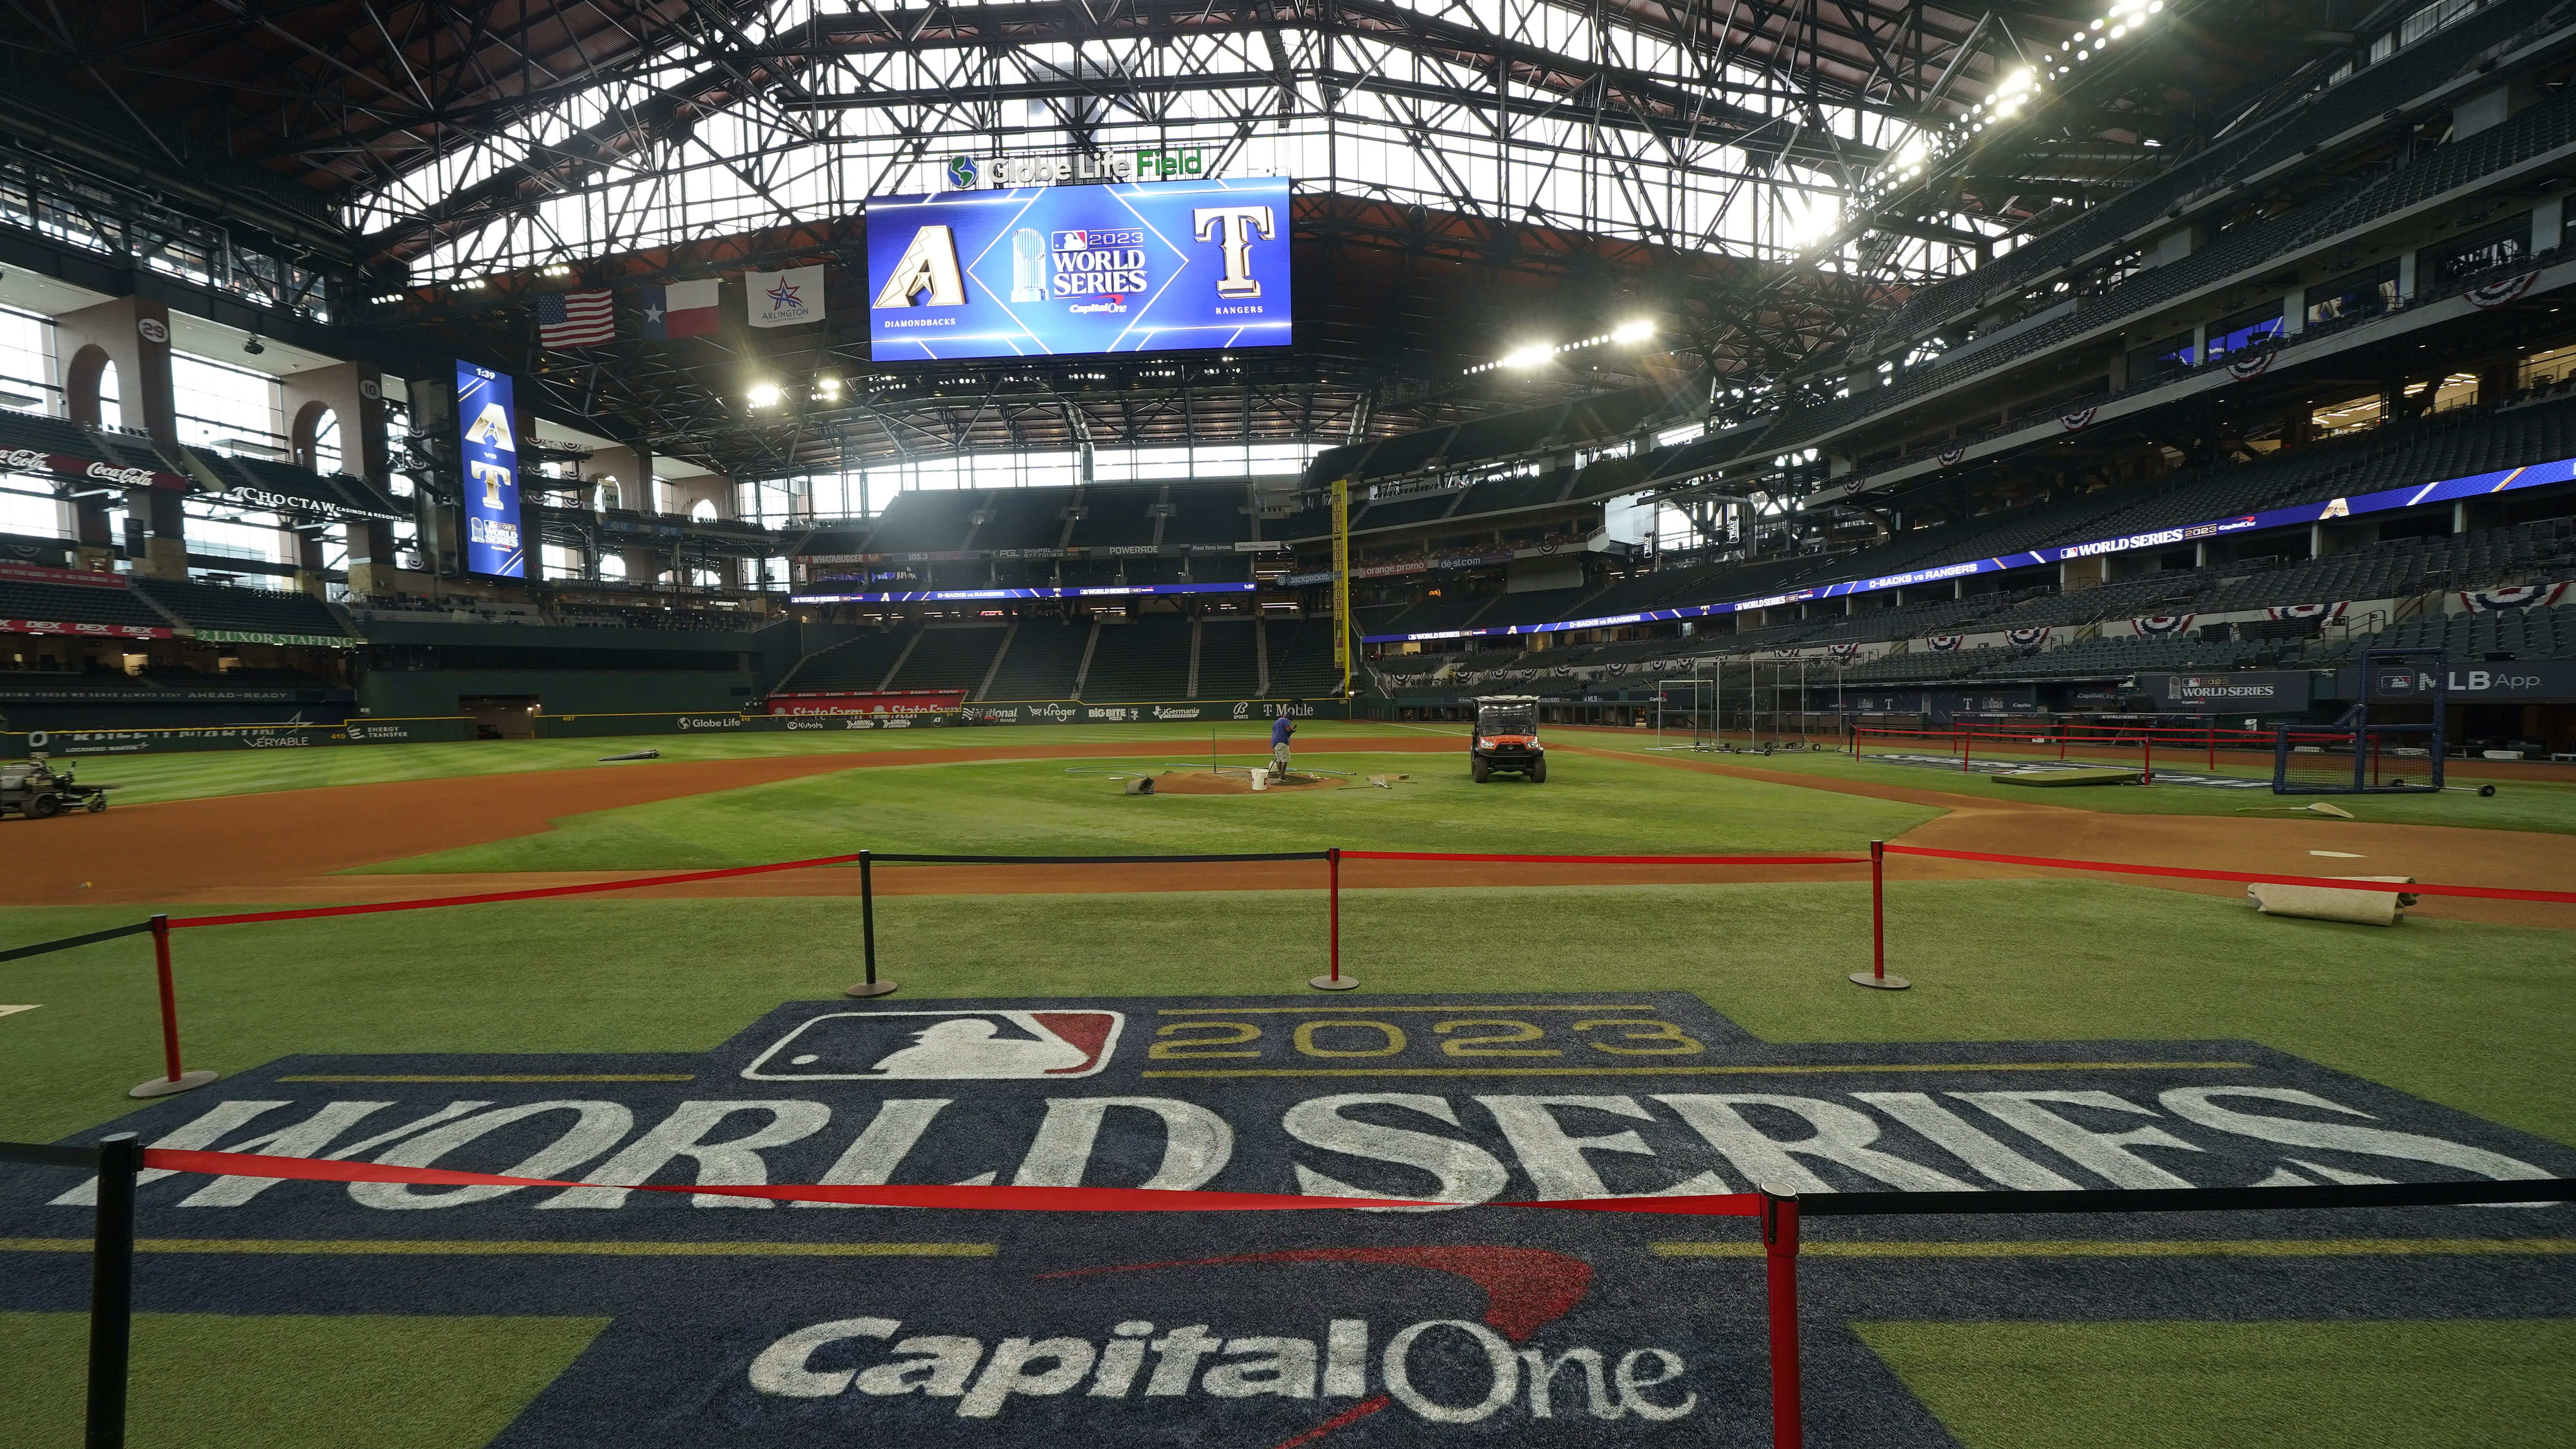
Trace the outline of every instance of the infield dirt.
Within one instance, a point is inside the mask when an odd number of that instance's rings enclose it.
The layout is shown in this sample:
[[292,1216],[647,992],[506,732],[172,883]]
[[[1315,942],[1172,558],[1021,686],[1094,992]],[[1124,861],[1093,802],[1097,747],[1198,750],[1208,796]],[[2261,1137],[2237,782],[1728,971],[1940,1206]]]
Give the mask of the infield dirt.
[[[629,872],[334,876],[332,872],[542,832],[564,817],[847,770],[1032,758],[1028,747],[984,746],[871,755],[771,757],[372,784],[138,805],[54,822],[10,822],[13,869],[0,879],[0,904],[346,903],[617,880]],[[1941,808],[1948,813],[1904,835],[1903,842],[1931,848],[2284,874],[2404,875],[2427,881],[2534,889],[2567,888],[2564,851],[2527,833],[2342,820],[2114,814],[2039,803],[1994,803],[1907,785],[1837,779],[1694,759],[1660,758],[1653,763],[1681,770]],[[1316,889],[1322,868],[1302,861],[1230,866],[927,866],[880,870],[876,888],[890,895]],[[1345,886],[1368,888],[1859,881],[1863,866],[1633,866],[1353,860],[1342,867]],[[855,871],[820,868],[637,891],[641,896],[833,896],[857,891]],[[2425,916],[2576,928],[2576,907],[2540,903],[2428,898],[2414,910]],[[2062,873],[1983,863],[1890,858],[1892,880],[1986,879]],[[1301,753],[1455,753],[1453,739],[1410,736],[1316,740]],[[1050,743],[1037,753],[1051,759],[1132,757],[1132,743]],[[2101,875],[2097,878],[2226,897],[2243,892],[2232,883]],[[1556,752],[1576,757],[1610,752],[1560,744]]]

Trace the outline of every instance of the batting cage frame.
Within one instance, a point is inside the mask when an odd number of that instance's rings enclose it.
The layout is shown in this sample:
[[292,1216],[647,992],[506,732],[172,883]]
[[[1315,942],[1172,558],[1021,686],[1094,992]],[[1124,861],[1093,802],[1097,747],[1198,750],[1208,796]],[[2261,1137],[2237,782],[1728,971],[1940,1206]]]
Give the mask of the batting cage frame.
[[2445,787],[2447,694],[2449,674],[2446,649],[2438,648],[2367,648],[2358,657],[2355,702],[2329,726],[2281,726],[2275,731],[2273,793],[2277,795],[2339,795],[2440,793]]

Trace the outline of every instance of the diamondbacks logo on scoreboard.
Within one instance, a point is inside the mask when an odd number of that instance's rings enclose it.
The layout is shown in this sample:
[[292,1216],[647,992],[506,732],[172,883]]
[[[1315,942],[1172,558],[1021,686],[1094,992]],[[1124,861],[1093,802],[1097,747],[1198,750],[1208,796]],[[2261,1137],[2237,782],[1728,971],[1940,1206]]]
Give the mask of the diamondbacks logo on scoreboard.
[[[156,1311],[337,1316],[358,1359],[374,1315],[605,1317],[609,1325],[491,1441],[499,1449],[754,1449],[802,1443],[981,1449],[1063,1444],[1180,1449],[1417,1449],[1765,1443],[1769,1410],[1761,1248],[1744,1220],[1497,1208],[1511,1201],[1739,1192],[1758,1182],[1805,1193],[2269,1186],[2550,1177],[2576,1168],[2576,1150],[2241,1040],[1766,1044],[1687,994],[949,1001],[879,1011],[835,1000],[788,1003],[706,1053],[288,1056],[78,1135],[134,1130],[149,1144],[552,1178],[572,1187],[329,1182],[145,1173],[138,1230],[165,1243],[147,1280]],[[1845,1324],[1850,1318],[1957,1319],[1964,1294],[2040,1273],[2064,1302],[2127,1305],[2145,1279],[2103,1240],[2190,1238],[2170,1217],[1872,1223],[1867,1237],[1969,1240],[1965,1257],[1825,1259],[1804,1352],[1839,1441],[1927,1449],[1956,1442]],[[2301,1258],[2297,1241],[2568,1239],[2576,1208],[2525,1206],[2248,1215],[2210,1233],[2282,1249],[2250,1280],[2243,1255],[2157,1254],[2155,1300],[2221,1319],[2333,1318],[2354,1312],[2352,1257]],[[692,1193],[687,1187],[755,1183],[1143,1187],[1434,1201],[1447,1209],[1140,1214],[855,1208]],[[0,1314],[77,1307],[95,1193],[74,1173],[0,1165]],[[2449,1297],[2438,1274],[2404,1280],[2386,1316],[2562,1317],[2576,1260],[2529,1255]]]
[[1274,178],[1051,187],[874,200],[868,207],[871,338],[877,358],[889,360],[1288,345],[1292,333],[1288,182]]

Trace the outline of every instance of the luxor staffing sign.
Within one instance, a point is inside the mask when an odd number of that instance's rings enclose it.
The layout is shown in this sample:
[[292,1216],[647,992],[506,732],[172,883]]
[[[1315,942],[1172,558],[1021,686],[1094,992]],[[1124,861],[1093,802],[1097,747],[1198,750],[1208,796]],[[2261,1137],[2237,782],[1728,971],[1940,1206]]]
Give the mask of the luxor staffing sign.
[[457,418],[460,431],[466,569],[472,574],[523,580],[527,575],[522,526],[512,378],[460,360],[456,368]]
[[1289,182],[1278,177],[1026,188],[876,199],[867,205],[871,341],[877,361],[1287,346],[1292,340]]

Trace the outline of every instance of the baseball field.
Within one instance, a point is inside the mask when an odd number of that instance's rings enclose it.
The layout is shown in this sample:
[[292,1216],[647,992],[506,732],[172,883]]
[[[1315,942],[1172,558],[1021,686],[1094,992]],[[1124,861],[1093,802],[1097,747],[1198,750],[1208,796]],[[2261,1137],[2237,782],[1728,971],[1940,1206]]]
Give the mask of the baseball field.
[[[2239,883],[1892,855],[1885,880],[1885,961],[1912,989],[1873,992],[1869,845],[2290,876],[2371,875],[2538,892],[2575,890],[2576,780],[2542,766],[2454,776],[2498,791],[2342,801],[2352,819],[2291,810],[2266,791],[2184,783],[2029,791],[1927,759],[1674,751],[1643,731],[1553,730],[1548,782],[1469,782],[1458,726],[1312,723],[1295,740],[1301,789],[1239,788],[1268,745],[1260,724],[987,729],[354,747],[83,762],[118,791],[105,813],[1,822],[0,950],[171,915],[178,1025],[197,1090],[138,1102],[126,1090],[165,1070],[150,939],[138,935],[0,964],[0,1141],[84,1143],[129,1129],[155,1145],[497,1173],[580,1186],[368,1184],[171,1174],[141,1188],[133,1443],[164,1446],[960,1444],[1758,1444],[1769,1434],[1761,1247],[1746,1219],[1495,1206],[1622,1195],[2290,1186],[2576,1176],[2576,904],[2427,895],[2392,928],[2257,914]],[[1810,1443],[1967,1446],[2576,1444],[2576,1207],[2524,1206],[1812,1219],[1801,1288]],[[0,1167],[0,1390],[32,1446],[79,1443],[89,1209],[79,1173]],[[749,1183],[1150,1187],[1439,1203],[1443,1209],[1131,1214],[799,1206],[682,1190]],[[525,893],[860,853],[1048,857],[1026,863],[874,862],[829,864],[586,894]],[[490,903],[195,927],[208,917],[488,894]],[[892,995],[853,1000],[869,928]],[[1357,858],[1110,862],[1085,857],[1305,856],[1335,847]]]

